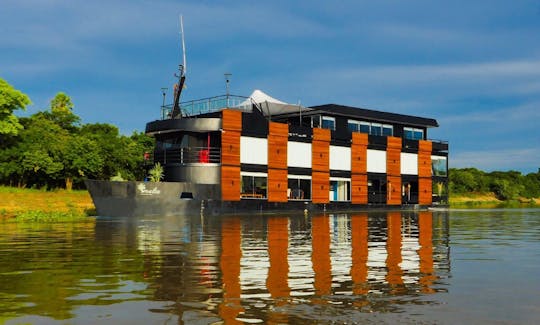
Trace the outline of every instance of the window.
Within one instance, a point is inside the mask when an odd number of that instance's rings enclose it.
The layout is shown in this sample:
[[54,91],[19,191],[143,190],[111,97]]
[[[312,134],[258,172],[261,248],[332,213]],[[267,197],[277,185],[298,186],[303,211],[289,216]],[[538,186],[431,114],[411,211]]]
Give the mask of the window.
[[383,124],[382,127],[382,135],[385,136],[393,136],[393,126],[391,125]]
[[353,120],[348,120],[348,129],[353,132],[360,132],[360,122]]
[[304,178],[297,178],[293,176],[288,179],[288,198],[291,200],[311,200],[311,180]]
[[378,123],[371,123],[371,130],[370,134],[374,135],[378,135],[378,136],[382,135],[382,125]]
[[447,162],[446,157],[442,157],[432,156],[432,161],[431,159],[432,165],[432,175],[435,176],[441,176],[446,177],[447,175]]
[[364,122],[360,122],[360,132],[369,134],[370,132],[370,123]]
[[329,197],[330,201],[350,201],[350,181],[348,180],[330,180],[330,186]]
[[406,139],[417,140],[421,140],[425,137],[423,135],[424,131],[421,129],[406,127],[404,127],[404,136]]
[[323,116],[322,119],[322,128],[326,129],[335,130],[335,118],[326,116]]
[[259,175],[260,174],[245,174],[242,175],[241,192],[241,198],[250,198],[261,199],[267,197],[267,176],[263,174]]

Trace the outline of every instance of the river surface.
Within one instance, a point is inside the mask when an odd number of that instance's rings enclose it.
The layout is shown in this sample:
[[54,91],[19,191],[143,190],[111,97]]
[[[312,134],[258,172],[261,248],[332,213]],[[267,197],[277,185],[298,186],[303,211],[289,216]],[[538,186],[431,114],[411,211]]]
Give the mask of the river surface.
[[67,224],[26,224],[0,223],[0,324],[191,324],[236,323],[345,324],[363,323],[386,324],[403,323],[444,324],[540,324],[540,209],[452,210],[444,212],[389,212],[316,215],[230,216],[218,218],[182,217],[127,219],[96,218],[94,222]]

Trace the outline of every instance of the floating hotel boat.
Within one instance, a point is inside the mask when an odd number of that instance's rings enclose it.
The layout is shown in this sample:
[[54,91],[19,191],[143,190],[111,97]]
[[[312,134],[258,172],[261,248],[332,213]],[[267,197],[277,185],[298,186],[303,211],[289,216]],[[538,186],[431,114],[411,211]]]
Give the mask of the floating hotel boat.
[[[164,169],[163,182],[123,182],[88,180],[86,184],[100,216],[123,216],[174,215],[201,213],[212,215],[227,213],[287,211],[349,211],[379,208],[390,209],[441,207],[447,203],[448,142],[428,140],[427,130],[439,124],[433,119],[332,104],[308,107],[284,103],[256,89],[249,97],[226,95],[178,103],[180,91],[176,92],[174,105],[162,106],[161,119],[146,124],[146,134],[155,137],[156,144],[151,163],[160,163]],[[181,77],[177,89],[182,89],[183,81]]]

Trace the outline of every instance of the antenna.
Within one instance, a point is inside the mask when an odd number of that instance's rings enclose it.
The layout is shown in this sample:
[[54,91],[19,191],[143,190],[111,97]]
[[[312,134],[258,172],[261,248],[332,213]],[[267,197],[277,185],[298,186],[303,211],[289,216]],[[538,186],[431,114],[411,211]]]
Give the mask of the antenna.
[[229,96],[230,92],[229,93],[229,89],[230,77],[233,75],[230,73],[224,73],[226,84],[226,95]]
[[181,93],[184,87],[184,83],[186,78],[185,74],[186,70],[186,60],[185,47],[183,25],[183,18],[180,14],[180,27],[182,47],[182,64],[178,66],[180,74],[174,76],[178,77],[178,82],[175,86],[174,99],[173,107],[171,117],[174,118],[182,117],[182,114],[179,102],[180,100]]
[[183,70],[182,72],[184,76],[185,74],[187,69],[186,56],[185,43],[184,36],[183,21],[183,17],[184,16],[180,15],[180,21],[181,37],[183,58],[182,63],[183,61]]

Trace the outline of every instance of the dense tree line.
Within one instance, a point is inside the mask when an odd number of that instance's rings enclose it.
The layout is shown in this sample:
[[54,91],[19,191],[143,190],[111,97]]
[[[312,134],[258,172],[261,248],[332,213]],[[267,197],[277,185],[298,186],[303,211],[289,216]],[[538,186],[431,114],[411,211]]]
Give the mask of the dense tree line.
[[64,187],[68,189],[83,187],[84,178],[101,179],[113,178],[131,180],[141,179],[145,178],[144,153],[153,151],[153,139],[141,133],[135,132],[130,136],[121,135],[117,127],[109,124],[82,124],[79,117],[73,112],[74,106],[69,96],[60,92],[51,100],[49,108],[27,117],[17,118],[13,111],[22,110],[32,101],[26,95],[16,89],[0,78],[0,184],[23,187],[55,188]]
[[503,172],[499,171],[489,172],[484,172],[475,168],[465,168],[461,169],[449,169],[449,188],[451,194],[484,193],[493,192],[500,200],[507,200],[516,199],[520,197],[527,198],[536,198],[540,197],[540,170],[536,173],[530,173],[524,176],[521,172],[515,171],[511,171]]

